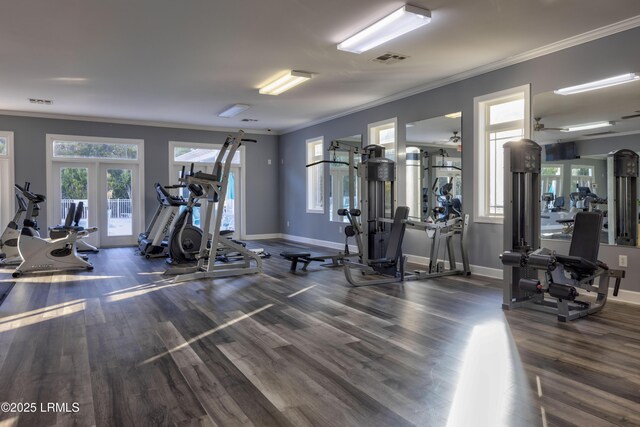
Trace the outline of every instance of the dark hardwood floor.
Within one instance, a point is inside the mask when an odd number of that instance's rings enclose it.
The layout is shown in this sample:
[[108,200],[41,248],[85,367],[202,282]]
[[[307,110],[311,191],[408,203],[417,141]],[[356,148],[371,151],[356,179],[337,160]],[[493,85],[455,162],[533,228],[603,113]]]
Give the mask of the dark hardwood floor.
[[[162,276],[165,260],[146,260],[133,255],[133,248],[104,250],[92,256],[95,272],[27,275],[19,279],[0,308],[0,402],[37,403],[38,412],[2,412],[0,426],[97,425],[101,426],[170,425],[304,425],[537,426],[561,426],[640,425],[640,307],[611,301],[600,314],[562,325],[553,316],[526,310],[502,312],[500,282],[480,277],[455,277],[355,289],[347,286],[342,270],[324,268],[315,263],[308,274],[289,274],[289,263],[278,256],[282,249],[300,246],[282,241],[253,242],[275,255],[266,261],[264,274],[177,284]],[[68,403],[70,411],[40,411],[40,404]],[[13,283],[9,269],[0,270],[0,283]],[[74,412],[71,403],[79,403],[79,411]]]

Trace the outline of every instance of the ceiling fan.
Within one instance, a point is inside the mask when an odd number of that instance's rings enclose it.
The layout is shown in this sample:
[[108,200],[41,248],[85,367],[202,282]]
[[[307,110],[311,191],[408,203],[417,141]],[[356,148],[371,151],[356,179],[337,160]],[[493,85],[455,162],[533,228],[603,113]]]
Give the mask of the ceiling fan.
[[537,117],[533,119],[535,120],[534,128],[534,131],[545,131],[554,130],[559,131],[566,130],[563,128],[553,128],[545,127],[544,123],[539,122],[543,119],[541,117]]
[[456,131],[453,131],[453,135],[449,138],[449,141],[452,143],[459,143],[461,140],[461,136],[457,134],[460,132]]
[[640,110],[636,110],[635,113],[637,114],[626,115],[628,116],[622,116],[621,119],[629,119],[633,118],[640,117]]

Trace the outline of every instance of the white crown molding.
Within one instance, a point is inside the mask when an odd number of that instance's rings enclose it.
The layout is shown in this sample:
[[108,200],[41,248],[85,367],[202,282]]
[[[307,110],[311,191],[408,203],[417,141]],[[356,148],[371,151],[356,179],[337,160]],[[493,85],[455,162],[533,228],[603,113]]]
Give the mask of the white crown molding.
[[278,131],[280,135],[289,133],[339,118],[388,103],[451,84],[493,71],[520,63],[559,51],[631,29],[640,26],[640,15],[616,23],[580,34],[533,50],[497,61],[442,79],[438,80],[368,103],[353,108],[340,113]]
[[[49,119],[70,120],[89,122],[97,122],[104,123],[155,127],[194,130],[225,132],[237,132],[239,128],[232,128],[209,126],[193,125],[169,122],[165,122],[138,120],[120,119],[103,117],[81,116],[62,114],[33,112],[9,110],[0,110],[0,115],[41,118]],[[248,134],[278,135],[277,131],[271,132],[261,129],[253,129],[244,127],[243,129]]]

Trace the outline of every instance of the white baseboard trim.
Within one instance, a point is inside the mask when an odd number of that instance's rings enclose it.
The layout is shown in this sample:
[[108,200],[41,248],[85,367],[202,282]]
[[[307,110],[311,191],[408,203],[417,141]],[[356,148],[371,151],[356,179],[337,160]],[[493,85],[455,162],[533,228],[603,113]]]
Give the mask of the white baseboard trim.
[[[345,246],[339,243],[286,234],[266,234],[262,235],[255,235],[247,236],[246,240],[252,240],[252,236],[256,239],[269,239],[280,238],[294,242],[326,247],[334,249],[342,250]],[[497,279],[503,279],[503,270],[501,269],[475,265],[470,265],[472,274]],[[618,297],[612,298],[612,301],[617,301],[635,304],[640,304],[640,292],[620,289]],[[415,264],[427,266],[429,262],[429,258],[423,256],[407,254],[408,261]],[[358,247],[350,245],[350,251],[356,252]],[[457,261],[457,267],[462,269],[462,263]],[[613,287],[609,290],[611,297],[613,293]]]
[[261,234],[243,235],[240,239],[252,241],[253,240],[258,240],[279,239],[284,237],[281,233],[272,233],[270,234]]
[[[482,266],[470,265],[471,273],[477,275],[493,278],[499,279],[503,279],[503,270]],[[427,257],[415,255],[407,254],[408,262],[428,266],[430,259]],[[462,269],[462,262],[456,262],[457,269]],[[445,262],[445,260],[439,260]]]
[[[344,250],[344,244],[334,242],[315,239],[305,237],[286,234],[281,234],[282,238],[294,242],[326,247],[339,250]],[[357,253],[357,246],[353,245],[349,245],[350,252]]]
[[[613,288],[609,288],[609,293],[610,301],[617,301],[629,303],[636,304],[640,305],[640,292],[636,291],[632,291],[620,289],[618,297],[613,297]],[[611,283],[613,286],[613,279]],[[624,284],[624,278],[622,283]]]

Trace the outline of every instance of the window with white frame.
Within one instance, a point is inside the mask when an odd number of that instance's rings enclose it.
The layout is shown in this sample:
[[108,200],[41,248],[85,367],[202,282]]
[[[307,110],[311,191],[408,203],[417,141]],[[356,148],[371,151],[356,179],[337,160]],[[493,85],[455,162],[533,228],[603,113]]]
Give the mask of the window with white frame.
[[561,165],[555,165],[543,164],[541,170],[541,193],[553,193],[555,198],[563,194],[562,190],[563,166]]
[[476,221],[485,222],[501,222],[504,214],[504,170],[503,145],[507,142],[528,137],[529,133],[529,85],[474,98],[475,118],[475,129],[478,142],[475,146],[477,163],[476,174],[476,207],[474,217]]
[[[221,145],[202,143],[169,141],[169,148],[170,169],[171,177],[171,184],[178,184],[183,168],[188,172],[192,165],[195,171],[201,171],[207,173],[213,173],[213,166],[221,149]],[[229,173],[228,184],[221,225],[221,230],[234,230],[238,237],[243,233],[241,226],[242,221],[241,204],[241,188],[240,184],[242,165],[242,146],[233,156]],[[193,224],[202,228],[200,207],[194,207],[193,212]],[[186,199],[189,195],[188,188],[181,188],[179,193]],[[223,161],[227,159],[225,154]]]
[[0,131],[0,219],[0,223],[3,227],[12,220],[14,213],[13,211],[15,207],[14,198],[14,169],[13,136],[13,132],[6,132]]
[[[323,163],[307,167],[306,185],[307,213],[324,213],[324,165]],[[307,165],[323,160],[323,137],[306,140],[306,145]]]
[[589,190],[593,188],[594,181],[595,171],[593,166],[583,165],[571,165],[571,180],[572,192],[578,187],[589,187]]
[[385,157],[394,161],[396,161],[397,142],[396,128],[397,130],[397,119],[395,118],[373,123],[368,125],[369,135],[369,144],[382,145],[385,149]]

